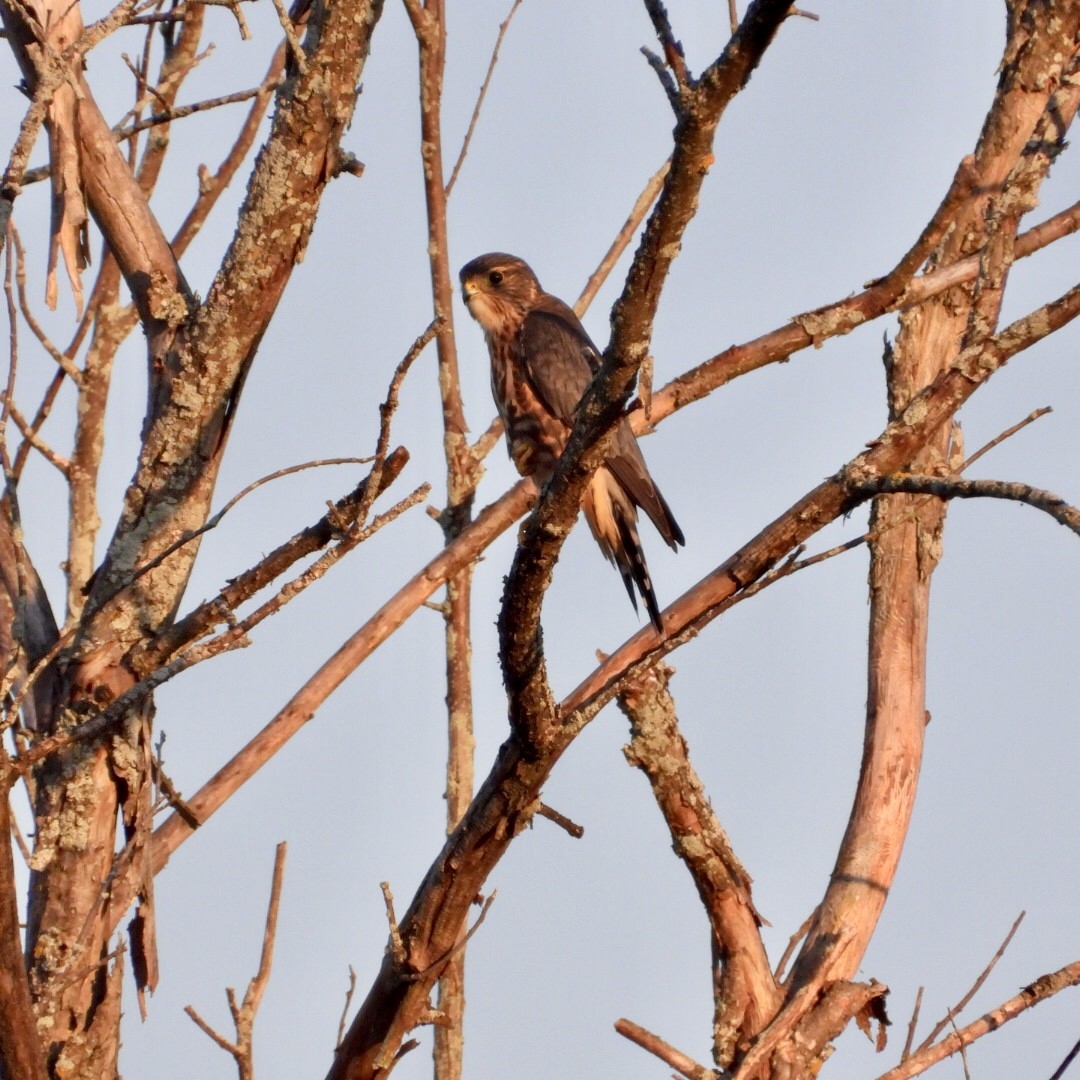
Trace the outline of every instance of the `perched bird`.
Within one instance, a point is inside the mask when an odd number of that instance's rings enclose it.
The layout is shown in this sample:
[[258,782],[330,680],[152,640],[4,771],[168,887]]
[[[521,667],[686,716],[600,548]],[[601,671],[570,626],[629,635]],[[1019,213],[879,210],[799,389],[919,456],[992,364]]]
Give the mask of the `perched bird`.
[[[489,253],[472,260],[459,272],[463,295],[469,310],[484,331],[490,353],[492,394],[504,424],[509,453],[519,473],[542,485],[549,479],[572,431],[575,410],[600,364],[600,355],[571,307],[543,290],[531,268],[520,258],[504,253]],[[663,632],[657,600],[653,590],[637,526],[637,508],[641,507],[673,550],[685,543],[684,535],[650,475],[626,416],[619,420],[607,457],[582,497],[582,508],[592,533],[604,555],[617,566],[636,610],[635,584],[658,633]]]

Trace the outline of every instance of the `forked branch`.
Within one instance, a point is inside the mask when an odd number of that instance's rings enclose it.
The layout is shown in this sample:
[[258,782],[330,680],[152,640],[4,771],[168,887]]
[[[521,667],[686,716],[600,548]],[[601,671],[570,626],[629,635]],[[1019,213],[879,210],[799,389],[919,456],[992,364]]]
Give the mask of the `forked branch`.
[[253,1039],[254,1022],[270,977],[286,854],[286,842],[277,844],[269,904],[264,928],[263,941],[258,971],[250,981],[242,1001],[238,1003],[233,989],[228,987],[226,992],[236,1036],[230,1039],[220,1034],[205,1021],[191,1005],[185,1006],[185,1012],[207,1036],[234,1058],[240,1080],[254,1080]]

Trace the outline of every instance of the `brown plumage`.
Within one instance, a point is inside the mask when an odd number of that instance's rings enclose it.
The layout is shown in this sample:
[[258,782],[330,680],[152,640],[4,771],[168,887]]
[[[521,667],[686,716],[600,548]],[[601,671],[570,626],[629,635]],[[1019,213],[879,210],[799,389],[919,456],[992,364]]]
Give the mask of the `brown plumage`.
[[[533,476],[539,486],[549,480],[573,427],[575,410],[599,365],[601,357],[572,309],[542,289],[533,271],[523,260],[504,253],[488,253],[469,262],[460,272],[464,301],[484,331],[490,353],[492,392],[505,428],[510,455],[521,475]],[[637,508],[641,507],[673,550],[685,543],[684,536],[649,473],[627,418],[618,423],[607,460],[596,472],[582,499],[582,508],[591,531],[604,555],[617,566],[636,610],[635,584],[658,632],[664,632],[637,526]]]

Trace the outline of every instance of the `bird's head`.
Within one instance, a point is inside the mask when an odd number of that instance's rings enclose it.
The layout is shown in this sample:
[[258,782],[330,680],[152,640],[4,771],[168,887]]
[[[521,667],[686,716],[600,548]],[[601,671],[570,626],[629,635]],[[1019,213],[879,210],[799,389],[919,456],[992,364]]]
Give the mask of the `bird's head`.
[[470,312],[487,334],[499,333],[509,328],[516,330],[525,314],[531,309],[542,290],[534,273],[523,260],[505,253],[496,252],[479,256],[465,265],[459,273],[463,297]]

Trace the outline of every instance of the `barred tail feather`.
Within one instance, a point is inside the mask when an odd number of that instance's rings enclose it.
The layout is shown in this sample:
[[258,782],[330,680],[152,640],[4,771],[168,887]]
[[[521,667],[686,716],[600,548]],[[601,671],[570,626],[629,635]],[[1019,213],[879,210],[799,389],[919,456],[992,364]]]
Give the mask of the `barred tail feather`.
[[636,507],[619,482],[606,468],[602,467],[595,473],[583,500],[583,510],[591,531],[603,554],[618,568],[634,608],[638,608],[635,587],[643,599],[651,621],[658,633],[664,633],[659,606],[652,585],[637,525]]

